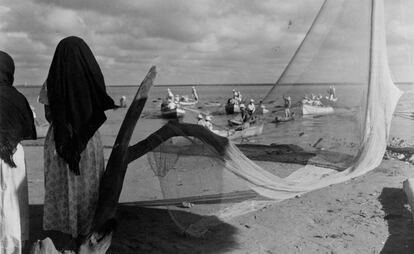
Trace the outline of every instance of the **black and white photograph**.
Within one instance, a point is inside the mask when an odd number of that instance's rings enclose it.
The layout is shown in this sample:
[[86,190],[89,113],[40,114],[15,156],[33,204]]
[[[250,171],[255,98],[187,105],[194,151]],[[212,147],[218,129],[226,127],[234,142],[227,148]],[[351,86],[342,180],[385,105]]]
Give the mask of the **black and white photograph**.
[[414,254],[414,15],[414,0],[46,0],[0,0],[0,254],[294,254],[347,253]]

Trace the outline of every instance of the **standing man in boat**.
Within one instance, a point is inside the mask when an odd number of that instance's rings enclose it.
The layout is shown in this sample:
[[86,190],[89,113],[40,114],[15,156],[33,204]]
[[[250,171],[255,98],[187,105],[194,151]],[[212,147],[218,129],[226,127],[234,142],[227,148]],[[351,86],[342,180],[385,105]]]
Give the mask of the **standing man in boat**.
[[250,127],[251,115],[248,113],[246,108],[244,104],[242,103],[241,105],[240,103],[240,107],[241,121],[242,122],[241,126],[237,127],[236,130],[242,130],[246,128]]
[[291,111],[290,113],[291,103],[291,98],[292,97],[288,96],[283,95],[284,102],[285,116],[287,118],[291,117]]
[[174,99],[174,95],[170,89],[169,87],[167,90],[167,101],[169,99],[173,100]]
[[239,103],[239,105],[242,101],[242,95],[240,91],[237,91],[237,99]]
[[333,101],[335,100],[336,96],[336,90],[334,86],[332,85],[331,85],[328,90],[328,100]]
[[332,91],[331,94],[331,100],[334,100],[336,97],[336,90],[334,86],[332,86],[331,91]]
[[198,95],[195,87],[193,85],[192,88],[192,94],[195,101],[198,101]]
[[240,109],[241,119],[242,123],[249,123],[250,117],[248,113],[247,112],[245,105],[243,104],[244,103],[240,104]]
[[265,114],[269,112],[269,111],[263,103],[263,100],[260,100],[259,103],[259,114]]
[[302,101],[303,104],[307,104],[312,105],[312,101],[311,100],[306,93]]
[[172,109],[176,108],[176,103],[174,101],[174,96],[170,89],[168,87],[167,92],[167,96],[166,101],[163,102],[161,106],[163,109],[163,107],[167,107],[168,109]]
[[251,116],[253,116],[253,112],[254,113],[256,109],[255,110],[254,99],[250,99],[250,101],[247,107],[247,113]]
[[238,96],[237,91],[234,89],[232,90],[233,96],[232,98],[236,100],[237,100]]
[[180,95],[176,94],[175,97],[175,98],[174,102],[178,105],[180,101]]

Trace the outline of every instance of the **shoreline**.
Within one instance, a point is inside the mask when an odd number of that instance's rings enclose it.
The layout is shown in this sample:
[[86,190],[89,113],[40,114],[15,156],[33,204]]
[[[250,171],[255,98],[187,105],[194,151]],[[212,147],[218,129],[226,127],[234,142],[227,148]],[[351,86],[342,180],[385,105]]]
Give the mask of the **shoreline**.
[[[212,84],[202,84],[196,83],[194,84],[155,84],[154,87],[189,87],[193,86],[208,87],[208,86],[212,87],[216,86],[217,87],[223,86],[227,87],[232,86],[273,86],[277,85],[274,83],[228,83],[220,84],[216,83]],[[299,86],[308,85],[313,86],[318,85],[322,86],[329,85],[341,86],[346,85],[359,85],[361,84],[343,83],[335,83],[329,82],[327,83],[300,83],[290,84],[292,83],[284,84],[276,84],[279,86],[294,86],[292,85]],[[41,88],[43,85],[26,85],[20,84],[18,85],[14,85],[14,87],[19,88]],[[133,87],[138,87],[140,84],[135,84],[131,85],[106,85],[106,87],[128,87],[126,88]],[[394,84],[398,86],[410,86],[414,85],[414,81],[412,82],[395,82]]]

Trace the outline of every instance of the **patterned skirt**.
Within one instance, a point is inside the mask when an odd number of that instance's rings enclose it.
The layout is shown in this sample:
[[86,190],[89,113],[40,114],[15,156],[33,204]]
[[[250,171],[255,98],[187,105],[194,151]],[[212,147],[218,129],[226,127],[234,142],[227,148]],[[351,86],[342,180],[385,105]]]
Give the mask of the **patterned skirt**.
[[44,230],[54,230],[74,236],[89,234],[98,199],[99,185],[104,169],[104,161],[103,148],[98,130],[89,141],[85,150],[81,153],[80,168],[80,175],[75,175],[69,168],[67,163],[56,153],[53,130],[53,126],[51,126],[48,131],[45,142],[44,149],[45,181],[45,195],[43,225]]

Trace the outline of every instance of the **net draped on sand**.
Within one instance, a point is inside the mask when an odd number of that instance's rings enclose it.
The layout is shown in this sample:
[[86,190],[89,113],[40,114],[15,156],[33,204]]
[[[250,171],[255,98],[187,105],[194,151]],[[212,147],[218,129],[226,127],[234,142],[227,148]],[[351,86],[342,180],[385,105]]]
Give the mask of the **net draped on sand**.
[[[208,226],[216,220],[225,220],[258,208],[264,203],[252,200],[268,199],[279,201],[334,184],[365,174],[379,165],[385,151],[393,112],[401,93],[392,81],[388,64],[384,20],[383,0],[327,0],[323,4],[302,42],[275,85],[264,98],[264,102],[271,112],[276,112],[282,95],[278,89],[282,86],[287,93],[291,92],[292,102],[299,102],[305,94],[325,92],[332,84],[336,87],[339,99],[337,104],[329,105],[334,109],[334,113],[326,118],[333,122],[332,127],[322,126],[320,136],[328,140],[341,137],[344,143],[331,149],[318,149],[307,144],[314,141],[314,137],[299,134],[280,145],[266,143],[278,131],[277,127],[268,125],[259,144],[250,145],[237,145],[226,138],[220,137],[197,125],[170,122],[147,139],[151,151],[147,155],[151,168],[159,180],[164,198],[170,200],[169,211],[172,217],[183,230],[193,235],[202,235]],[[294,167],[288,166],[289,162],[285,157],[293,157],[295,153],[306,157],[305,163],[296,163]],[[348,91],[351,97],[347,101],[346,105],[341,104],[341,91]],[[336,116],[345,121],[345,130],[334,124]],[[268,123],[275,116],[271,113],[260,120]],[[318,85],[321,89],[312,91],[307,84]],[[301,103],[294,103],[292,110],[301,110]],[[308,121],[323,121],[318,117],[311,116]],[[289,167],[289,174],[283,176],[279,173]],[[356,142],[356,146],[349,145]]]

